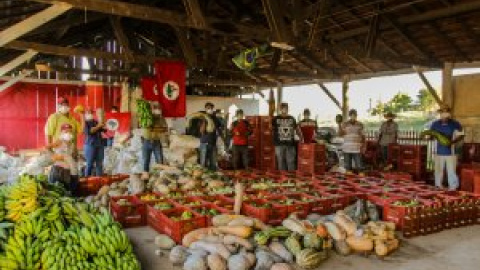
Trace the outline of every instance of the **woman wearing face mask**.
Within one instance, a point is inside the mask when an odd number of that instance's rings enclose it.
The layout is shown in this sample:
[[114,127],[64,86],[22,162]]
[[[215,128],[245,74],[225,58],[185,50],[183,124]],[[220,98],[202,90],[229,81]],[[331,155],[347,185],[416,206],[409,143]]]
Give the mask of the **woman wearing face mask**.
[[87,109],[85,113],[85,127],[84,132],[85,136],[84,147],[84,153],[86,161],[85,177],[92,176],[93,167],[95,166],[96,176],[102,176],[103,174],[104,145],[102,136],[102,132],[106,131],[104,128],[105,124],[101,121],[95,120],[93,114],[93,110]]
[[[343,136],[344,140],[343,144],[342,149],[344,156],[345,169],[348,171],[357,170],[362,170],[363,166],[361,157],[361,153],[364,152],[365,143],[364,128],[363,124],[357,121],[357,111],[353,109],[349,111],[349,120],[343,123],[340,127],[340,136]],[[354,162],[355,166],[352,166]]]
[[149,172],[150,168],[151,158],[152,152],[157,163],[163,164],[163,152],[162,143],[168,141],[168,127],[167,123],[165,119],[162,115],[162,112],[158,103],[152,103],[153,122],[151,127],[142,128],[143,137],[142,135],[142,154],[144,162],[144,172]]
[[461,141],[464,137],[463,128],[459,122],[451,118],[451,111],[449,107],[444,105],[439,111],[440,119],[432,123],[431,130],[441,133],[451,140],[451,145],[444,145],[437,142],[437,150],[434,162],[435,162],[435,185],[438,187],[443,187],[443,179],[445,166],[447,170],[448,182],[450,190],[456,190],[459,186],[459,182],[457,174],[456,174],[457,158],[455,151],[455,144]]
[[398,124],[393,119],[397,116],[391,112],[387,112],[384,116],[386,120],[381,126],[378,140],[378,144],[381,148],[382,160],[383,164],[387,166],[388,152],[388,144],[394,144],[397,142],[398,132]]
[[60,129],[59,139],[50,144],[45,147],[53,153],[54,164],[50,170],[49,179],[49,183],[60,183],[64,184],[66,189],[75,194],[78,182],[78,167],[76,157],[73,155],[76,151],[76,147],[73,140],[74,137],[73,132],[73,127],[68,124],[63,124]]

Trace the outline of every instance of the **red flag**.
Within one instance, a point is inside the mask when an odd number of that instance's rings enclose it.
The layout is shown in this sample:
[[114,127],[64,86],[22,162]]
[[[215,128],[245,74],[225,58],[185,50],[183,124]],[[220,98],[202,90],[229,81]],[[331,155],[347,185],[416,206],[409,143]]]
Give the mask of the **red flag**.
[[106,124],[105,127],[107,130],[106,135],[111,135],[116,133],[114,132],[122,133],[120,134],[126,133],[130,131],[131,119],[131,114],[129,113],[105,113]]
[[155,71],[157,82],[158,90],[160,97],[160,103],[162,110],[163,117],[186,117],[186,68],[184,62],[174,61],[157,61],[155,64]]
[[160,102],[160,94],[157,86],[157,82],[155,78],[156,77],[152,77],[146,76],[141,78],[141,83],[143,98],[146,100],[151,101],[155,101]]

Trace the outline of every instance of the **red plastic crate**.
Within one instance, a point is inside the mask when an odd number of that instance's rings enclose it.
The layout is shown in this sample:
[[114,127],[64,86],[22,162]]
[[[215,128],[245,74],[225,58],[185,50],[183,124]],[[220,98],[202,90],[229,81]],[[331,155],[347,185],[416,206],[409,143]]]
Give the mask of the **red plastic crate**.
[[401,199],[403,199],[403,197],[389,193],[375,193],[371,194],[368,194],[367,196],[367,200],[379,206],[384,207],[384,206],[389,204],[392,202],[397,201]]
[[215,209],[218,213],[218,215],[223,214],[233,214],[233,212],[217,206],[213,204],[205,204],[201,206],[197,206],[189,207],[191,210],[197,213],[202,216],[204,216],[205,220],[206,227],[209,227],[213,226],[212,220],[213,218],[213,216],[207,215],[205,215],[201,213],[203,209]]
[[[396,201],[392,201],[388,204],[384,205],[383,210],[383,220],[393,222],[397,225],[395,226],[400,230],[406,229],[405,226],[405,217],[408,213],[410,211],[414,211],[420,207],[418,206],[407,207],[405,206],[397,206],[392,204]],[[409,201],[409,199],[402,199],[399,201]]]
[[427,146],[425,145],[400,145],[399,152],[399,159],[404,160],[412,160],[410,159],[419,160],[426,160],[427,152]]
[[178,206],[182,207],[187,207],[200,206],[205,204],[205,202],[204,202],[197,197],[189,196],[182,198],[176,198],[171,200]]
[[339,210],[344,208],[350,204],[352,200],[352,196],[341,193],[339,190],[329,190],[327,191],[320,191],[321,194],[330,199],[332,199],[332,202],[331,207],[333,211]]
[[252,217],[256,218],[265,223],[269,223],[270,221],[271,216],[272,212],[272,208],[270,207],[267,208],[254,206],[252,203],[256,203],[258,205],[265,205],[270,203],[267,200],[263,199],[251,199],[243,202],[242,207],[242,214]]
[[[159,220],[158,227],[163,233],[169,236],[177,243],[181,243],[184,235],[196,229],[206,227],[206,222],[205,218],[194,211],[186,207],[179,207],[169,210],[159,211],[154,209],[154,211],[158,211]],[[188,211],[193,214],[193,218],[186,220],[173,220],[172,217],[175,216],[176,217],[181,215],[184,211]]]
[[288,193],[284,195],[289,199],[293,199],[294,201],[292,205],[288,205],[288,214],[297,213],[299,218],[303,219],[306,218],[309,214],[311,210],[311,203],[309,202],[304,201],[301,199],[305,197],[303,193]]
[[313,200],[313,201],[310,208],[312,213],[316,213],[324,215],[332,214],[334,213],[336,209],[333,209],[332,206],[335,202],[334,199],[326,197],[325,195],[318,193],[308,193],[304,195],[304,196],[308,198]]
[[[118,196],[110,198],[110,210],[114,219],[118,222],[124,227],[128,228],[133,227],[144,226],[146,223],[145,215],[142,215],[142,208],[144,205],[138,203],[134,196]],[[118,201],[122,199],[126,200],[132,205],[126,206],[118,205]]]

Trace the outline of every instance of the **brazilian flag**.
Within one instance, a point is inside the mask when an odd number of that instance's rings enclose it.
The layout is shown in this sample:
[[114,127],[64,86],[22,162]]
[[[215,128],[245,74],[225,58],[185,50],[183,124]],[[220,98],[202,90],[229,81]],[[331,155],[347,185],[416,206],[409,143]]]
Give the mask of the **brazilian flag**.
[[267,54],[268,46],[269,45],[262,45],[262,46],[249,49],[243,51],[232,59],[233,63],[239,68],[245,71],[250,71],[252,70],[256,67],[256,63],[257,59]]

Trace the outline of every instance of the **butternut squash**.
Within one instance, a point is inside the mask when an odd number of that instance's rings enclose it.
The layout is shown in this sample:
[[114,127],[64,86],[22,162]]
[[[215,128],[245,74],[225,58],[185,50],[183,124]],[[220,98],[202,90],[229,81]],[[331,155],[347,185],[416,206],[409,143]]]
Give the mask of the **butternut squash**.
[[351,236],[346,239],[347,244],[351,247],[349,248],[353,249],[355,251],[359,252],[363,252],[372,251],[374,247],[373,240],[361,237]]
[[352,220],[342,211],[343,212],[338,211],[333,220],[336,224],[340,226],[347,234],[348,235],[352,235],[356,233],[357,227],[356,223]]
[[252,234],[253,230],[251,227],[245,226],[220,226],[215,228],[215,231],[219,232],[223,234],[228,234],[237,236],[243,238],[248,238]]
[[346,237],[344,232],[336,224],[332,222],[326,222],[325,225],[330,236],[335,240],[345,240]]
[[241,246],[248,250],[249,250],[253,249],[253,245],[247,240],[243,238],[233,235],[225,235],[223,239],[223,243],[226,245],[234,245],[236,244]]
[[379,256],[385,256],[392,252],[393,251],[398,248],[399,244],[399,240],[398,239],[395,239],[391,240],[376,240],[375,243],[375,253]]
[[324,238],[328,237],[328,233],[327,229],[323,223],[318,223],[316,229],[316,231],[317,235],[323,238]]
[[229,215],[225,214],[221,215],[213,216],[212,221],[213,226],[225,226],[229,224],[232,221],[238,218],[243,218],[246,216],[240,215]]
[[204,250],[211,254],[215,254],[216,253],[223,257],[225,260],[229,260],[228,259],[231,255],[230,251],[225,247],[225,245],[217,243],[210,243],[202,241],[197,241],[191,244],[191,249],[199,249]]
[[182,242],[183,246],[188,247],[194,242],[197,241],[206,235],[212,234],[214,228],[210,227],[206,228],[202,228],[195,230],[192,231],[188,233],[183,237]]
[[211,254],[207,256],[207,264],[210,270],[227,270],[227,263],[220,255],[216,254]]

